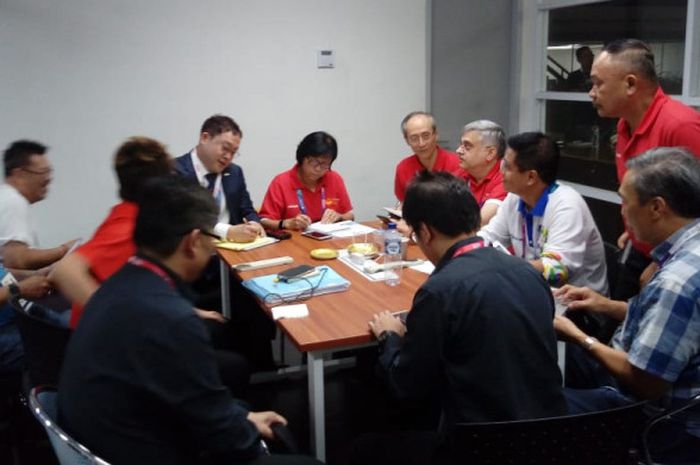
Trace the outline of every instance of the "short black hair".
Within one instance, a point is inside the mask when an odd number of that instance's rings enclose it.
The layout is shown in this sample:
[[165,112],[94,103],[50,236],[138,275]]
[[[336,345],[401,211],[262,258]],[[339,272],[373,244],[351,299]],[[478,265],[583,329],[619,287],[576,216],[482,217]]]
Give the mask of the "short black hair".
[[455,237],[463,233],[469,233],[477,231],[481,225],[480,209],[464,180],[446,172],[432,172],[425,170],[418,174],[409,184],[402,209],[403,218],[412,229],[418,230],[421,224],[432,227],[446,236]]
[[130,137],[118,148],[114,158],[114,166],[120,185],[120,196],[123,200],[139,203],[144,182],[148,179],[172,173],[173,169],[172,160],[164,145],[153,139],[145,137]]
[[27,140],[19,140],[12,143],[4,152],[4,169],[5,177],[9,177],[14,169],[22,168],[30,165],[30,157],[34,155],[44,155],[47,150],[46,146],[38,142]]
[[216,114],[206,119],[201,128],[200,133],[207,133],[213,137],[223,133],[230,132],[241,137],[243,137],[242,131],[237,123],[230,117],[220,114]]
[[304,159],[308,157],[325,156],[331,156],[331,162],[336,161],[338,149],[336,139],[329,134],[323,131],[318,131],[309,134],[302,139],[296,150],[296,159],[298,164],[302,164]]
[[175,252],[184,235],[195,229],[211,232],[217,221],[218,213],[218,208],[211,194],[207,189],[192,181],[180,176],[173,175],[161,177],[151,178],[144,184],[143,195],[136,221],[133,238],[138,249],[150,251],[156,254],[161,258],[167,258]]
[[592,54],[593,53],[590,47],[588,46],[582,46],[575,50],[575,55],[578,61],[579,60],[580,60],[584,52],[588,51],[589,52]]
[[542,181],[549,185],[556,181],[560,154],[558,146],[551,138],[540,132],[525,132],[508,137],[507,146],[516,153],[515,163],[520,171],[535,170]]
[[603,51],[624,61],[628,68],[629,72],[637,73],[652,82],[658,83],[658,78],[655,67],[655,61],[654,54],[648,44],[638,39],[617,39],[605,45]]
[[697,200],[700,196],[700,160],[684,148],[676,147],[662,147],[649,150],[638,156],[629,160],[626,164],[628,170],[633,171],[635,176],[632,185],[637,194],[639,202],[642,206],[655,197],[663,198],[672,211],[684,218],[700,218],[700,204]]

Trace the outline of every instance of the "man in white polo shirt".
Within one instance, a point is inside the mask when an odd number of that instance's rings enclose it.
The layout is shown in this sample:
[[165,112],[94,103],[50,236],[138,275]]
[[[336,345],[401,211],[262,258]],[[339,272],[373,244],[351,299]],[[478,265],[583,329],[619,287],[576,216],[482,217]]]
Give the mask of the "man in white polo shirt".
[[57,247],[45,249],[37,248],[38,242],[30,219],[29,206],[44,199],[52,179],[52,168],[45,154],[47,147],[36,142],[21,140],[11,144],[4,153],[5,182],[0,187],[0,260],[5,268],[35,270],[52,264],[60,259],[68,252],[75,241],[70,241]]
[[552,287],[568,283],[589,287],[604,295],[608,293],[607,275],[603,242],[587,205],[581,196],[574,189],[556,182],[559,152],[555,143],[544,134],[537,132],[526,132],[509,138],[506,153],[502,163],[503,183],[509,194],[490,223],[478,233],[488,241],[499,243],[506,247],[511,247],[515,255],[527,260],[542,273]]

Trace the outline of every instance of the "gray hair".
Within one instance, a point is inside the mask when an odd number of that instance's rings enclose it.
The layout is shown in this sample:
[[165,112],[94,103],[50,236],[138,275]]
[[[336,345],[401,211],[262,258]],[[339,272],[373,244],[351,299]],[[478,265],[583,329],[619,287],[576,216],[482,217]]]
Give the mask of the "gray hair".
[[462,135],[471,131],[477,131],[480,133],[483,143],[493,146],[497,148],[497,155],[499,159],[504,157],[506,147],[506,137],[503,128],[495,122],[488,120],[476,120],[465,125],[462,131]]
[[654,197],[662,197],[674,213],[685,218],[700,218],[700,164],[700,160],[685,148],[679,147],[663,147],[652,149],[628,161],[626,165],[629,170],[634,170],[635,176],[632,185],[637,194],[640,204],[644,204]]
[[405,139],[407,132],[406,125],[410,119],[416,116],[423,116],[427,117],[430,121],[434,132],[436,129],[436,125],[434,116],[430,113],[423,111],[413,111],[404,117],[401,123],[401,130]]

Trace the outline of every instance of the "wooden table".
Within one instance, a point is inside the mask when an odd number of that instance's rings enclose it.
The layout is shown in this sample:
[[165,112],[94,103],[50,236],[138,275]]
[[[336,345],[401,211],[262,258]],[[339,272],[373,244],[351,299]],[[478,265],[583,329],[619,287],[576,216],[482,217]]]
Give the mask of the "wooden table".
[[[409,309],[416,290],[427,278],[426,274],[410,269],[404,269],[400,284],[394,287],[387,286],[384,282],[373,282],[338,260],[318,260],[311,258],[309,251],[318,248],[345,248],[351,243],[351,239],[337,239],[318,241],[293,232],[290,239],[249,251],[238,252],[218,249],[222,266],[222,295],[224,311],[230,310],[229,281],[229,271],[232,265],[280,256],[290,256],[295,260],[293,265],[284,265],[252,271],[231,273],[233,279],[245,279],[275,273],[294,265],[307,264],[315,266],[326,264],[352,283],[347,291],[313,297],[305,302],[309,309],[309,317],[277,320],[277,325],[300,351],[308,354],[308,390],[310,410],[311,445],[318,460],[325,460],[324,358],[333,352],[362,346],[374,342],[367,324],[373,315],[383,310],[395,311]],[[414,245],[408,245],[407,259],[423,258],[421,251]],[[271,315],[270,306],[261,303],[261,308]]]

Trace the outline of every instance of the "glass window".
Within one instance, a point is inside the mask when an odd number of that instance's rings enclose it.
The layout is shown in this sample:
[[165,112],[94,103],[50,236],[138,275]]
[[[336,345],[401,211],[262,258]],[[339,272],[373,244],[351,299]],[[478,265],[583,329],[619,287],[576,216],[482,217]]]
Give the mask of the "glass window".
[[549,11],[546,74],[545,89],[552,91],[587,91],[591,84],[587,81],[592,56],[606,43],[619,38],[637,38],[649,43],[655,54],[657,69],[663,89],[670,94],[681,94],[682,86],[687,0],[615,0],[608,2],[598,3],[553,9]]
[[560,164],[559,178],[608,190],[617,190],[617,182],[614,161],[617,119],[600,118],[585,95],[591,87],[590,71],[594,56],[610,41],[623,38],[636,38],[646,41],[652,48],[661,85],[667,94],[682,94],[687,0],[613,0],[602,2],[557,8],[548,11],[548,28],[546,68],[544,88],[548,91],[582,92],[578,99],[547,95],[543,97],[545,105],[545,131],[557,141],[561,149],[562,157]]

